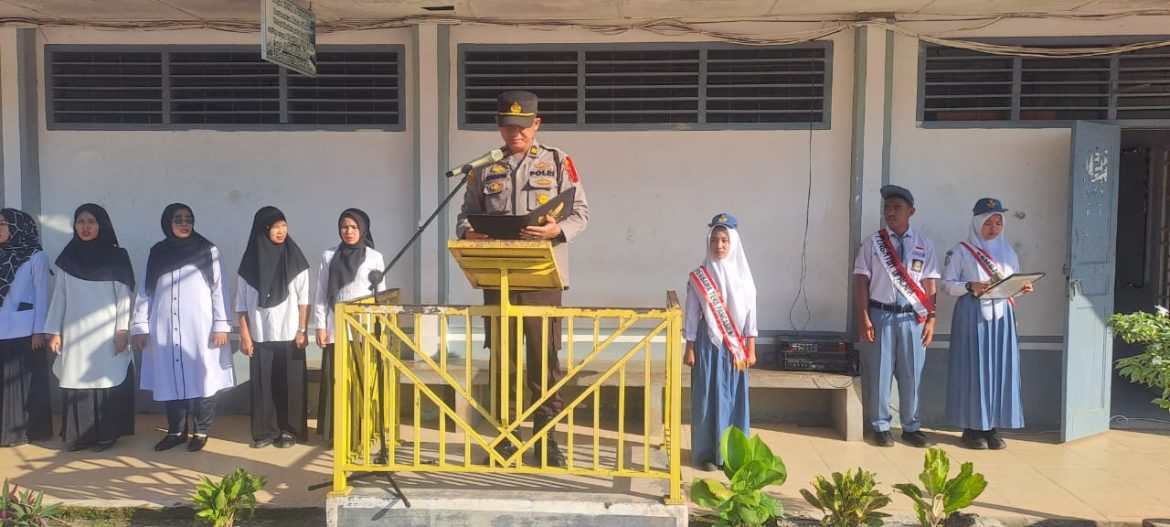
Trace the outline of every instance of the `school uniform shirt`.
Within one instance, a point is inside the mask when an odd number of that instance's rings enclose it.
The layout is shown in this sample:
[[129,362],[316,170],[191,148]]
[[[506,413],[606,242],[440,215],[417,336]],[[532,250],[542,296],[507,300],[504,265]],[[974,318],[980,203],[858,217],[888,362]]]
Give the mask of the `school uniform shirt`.
[[[987,281],[992,278],[983,270],[978,260],[963,245],[957,244],[946,255],[942,277],[939,283],[939,290],[951,296],[962,296],[968,293],[966,286],[967,282]],[[1011,304],[1004,299],[979,299],[981,314],[985,320],[1001,319]],[[1005,261],[996,261],[997,266],[1005,276],[1010,275],[1017,271],[1019,266],[1018,258],[1012,250]]]
[[124,382],[133,353],[127,350],[117,354],[113,338],[117,331],[128,331],[131,315],[131,291],[128,285],[115,281],[87,281],[60,270],[57,276],[44,329],[44,333],[61,336],[62,343],[53,365],[53,371],[63,389],[100,389],[118,386]]
[[238,281],[235,299],[235,312],[247,314],[251,337],[254,342],[282,342],[293,341],[300,326],[299,307],[310,305],[309,286],[309,273],[307,269],[298,274],[290,283],[288,288],[289,294],[282,303],[270,308],[259,307],[259,292],[241,277]]
[[[683,331],[684,341],[694,341],[698,338],[699,328],[706,325],[705,318],[705,306],[706,298],[694,292],[692,287],[688,287],[684,308]],[[746,314],[744,325],[740,328],[741,336],[745,338],[758,336],[755,310],[753,309]]]
[[[895,288],[890,276],[876,251],[873,233],[864,238],[855,259],[853,274],[869,277],[869,299],[886,304],[896,304],[900,295]],[[906,258],[903,264],[913,280],[921,285],[924,280],[941,278],[935,251],[930,240],[910,226],[902,237]],[[895,251],[898,247],[897,235],[886,226],[886,230]]]
[[17,339],[31,336],[35,333],[43,333],[49,307],[50,291],[48,261],[43,251],[37,251],[17,270],[9,291],[0,307],[0,340]]
[[197,266],[189,264],[161,275],[152,295],[148,295],[145,278],[140,285],[132,320],[132,335],[149,334],[149,344],[142,356],[141,389],[153,391],[154,401],[168,401],[207,397],[234,385],[231,346],[213,347],[211,343],[212,332],[230,333],[222,286],[222,273],[218,249],[211,247],[212,280],[210,286]]
[[[331,247],[323,252],[318,275],[318,284],[314,298],[313,307],[313,325],[318,329],[324,329],[328,331],[327,343],[334,343],[334,310],[327,298],[327,294],[330,266],[336,247]],[[369,275],[370,271],[382,271],[384,267],[382,254],[370,247],[366,247],[364,260],[358,268],[354,280],[340,288],[337,294],[337,302],[343,302],[371,294]],[[378,287],[378,291],[384,291],[386,287],[385,276],[382,283]]]

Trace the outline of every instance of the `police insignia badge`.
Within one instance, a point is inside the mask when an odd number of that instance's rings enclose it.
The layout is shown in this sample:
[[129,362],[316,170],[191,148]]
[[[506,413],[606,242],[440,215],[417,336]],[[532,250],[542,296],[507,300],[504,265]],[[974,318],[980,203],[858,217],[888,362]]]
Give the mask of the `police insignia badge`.
[[494,193],[498,192],[502,190],[503,184],[500,182],[493,182],[495,183],[491,183],[488,187],[488,191]]
[[568,174],[570,180],[574,183],[579,183],[579,175],[576,169],[574,164],[569,156],[565,156],[565,157],[562,163],[566,173]]
[[510,113],[514,114],[518,114],[520,113],[522,109],[521,105],[517,102],[513,102],[510,107],[509,109]]
[[547,186],[552,184],[552,179],[548,178],[540,178],[533,181],[537,185],[543,186]]
[[505,166],[498,164],[492,166],[489,170],[491,174],[501,174],[506,172],[507,170]]
[[912,263],[911,270],[916,273],[922,272],[924,264],[924,260],[915,259]]
[[545,161],[541,161],[537,162],[533,165],[535,169],[546,169],[551,167],[551,164]]
[[529,155],[534,156],[536,156],[539,152],[539,148],[535,145],[530,148]]
[[543,195],[538,196],[537,200],[539,204],[543,205],[547,203],[550,199],[548,195],[541,194]]

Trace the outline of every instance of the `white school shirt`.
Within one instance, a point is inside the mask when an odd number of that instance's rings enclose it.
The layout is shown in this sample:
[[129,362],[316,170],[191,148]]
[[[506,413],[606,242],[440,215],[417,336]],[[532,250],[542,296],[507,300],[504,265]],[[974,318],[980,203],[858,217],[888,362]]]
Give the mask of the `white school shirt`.
[[[864,238],[855,259],[853,274],[869,277],[869,299],[886,304],[896,304],[900,295],[895,288],[889,274],[877,253],[873,238],[876,233],[872,233]],[[934,248],[930,241],[911,226],[903,236],[906,258],[903,264],[913,280],[921,286],[924,280],[941,278]],[[884,228],[889,235],[895,251],[897,250],[897,235],[887,227]]]
[[60,336],[62,342],[53,364],[53,371],[63,389],[104,389],[120,385],[125,379],[133,354],[129,349],[117,354],[113,339],[116,333],[129,330],[132,292],[129,286],[117,281],[91,281],[80,279],[58,269],[54,289],[44,330],[48,334]]
[[[944,269],[939,287],[941,291],[953,296],[961,296],[967,294],[966,283],[977,281],[985,281],[989,279],[976,257],[959,243],[947,253],[944,264]],[[995,320],[1003,317],[1009,307],[1009,302],[1004,299],[980,299],[981,314],[985,320]],[[1012,258],[1008,261],[999,261],[995,262],[1004,275],[1011,275],[1019,269],[1018,257],[1011,251]]]
[[304,269],[289,284],[287,297],[281,304],[268,308],[259,307],[259,292],[240,276],[238,280],[235,298],[235,313],[246,313],[252,342],[282,342],[293,341],[300,326],[299,307],[310,305],[308,269]]
[[[48,263],[43,251],[37,251],[23,264],[17,270],[9,291],[0,307],[0,340],[14,339],[28,337],[36,333],[43,333],[49,307],[50,291]],[[21,304],[32,305],[31,309],[19,310]]]
[[[336,251],[336,246],[324,251],[319,268],[317,287],[313,304],[313,324],[318,329],[328,329],[327,343],[334,343],[334,310],[326,298],[328,290],[329,268],[333,256]],[[353,281],[339,289],[336,300],[340,302],[350,300],[371,294],[370,288],[371,284],[368,277],[370,270],[382,271],[384,267],[382,254],[372,248],[366,247],[365,257],[358,269]],[[383,282],[379,284],[378,291],[385,291],[387,278],[383,277]]]
[[[706,308],[706,297],[700,293],[696,292],[696,287],[688,281],[687,294],[684,309],[683,331],[684,341],[696,341],[700,326],[706,326],[705,317],[709,314]],[[754,307],[746,315],[744,325],[740,330],[742,338],[757,337],[758,332]]]

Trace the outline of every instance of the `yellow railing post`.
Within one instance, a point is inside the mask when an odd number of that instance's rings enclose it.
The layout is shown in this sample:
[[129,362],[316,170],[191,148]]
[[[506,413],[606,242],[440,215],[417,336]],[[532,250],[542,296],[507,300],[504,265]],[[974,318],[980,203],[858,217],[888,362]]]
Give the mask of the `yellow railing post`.
[[333,394],[333,425],[334,479],[333,492],[337,494],[347,494],[351,490],[347,485],[346,470],[349,460],[349,441],[348,434],[351,421],[349,415],[351,402],[348,387],[350,374],[348,358],[349,352],[347,313],[343,304],[336,304],[334,312],[334,321]]

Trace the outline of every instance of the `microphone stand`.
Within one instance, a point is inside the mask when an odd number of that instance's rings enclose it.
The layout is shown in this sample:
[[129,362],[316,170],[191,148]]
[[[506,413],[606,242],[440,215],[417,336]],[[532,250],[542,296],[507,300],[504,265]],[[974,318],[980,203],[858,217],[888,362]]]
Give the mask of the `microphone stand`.
[[[395,480],[393,471],[365,471],[352,473],[348,476],[349,480],[354,481],[384,475],[393,489],[395,495],[402,501],[406,508],[411,508],[411,503]],[[377,425],[379,432],[380,451],[371,459],[374,464],[387,464],[389,459],[389,447],[385,431],[385,415],[383,411],[377,411]],[[368,275],[371,295],[376,295],[385,275],[386,271],[371,270]],[[379,394],[385,393],[382,357],[378,357],[375,362],[375,380]],[[382,326],[380,321],[375,321],[374,334],[375,338],[380,340],[382,336]],[[308,486],[309,491],[330,486],[333,482],[328,481]],[[358,377],[357,382],[361,383],[362,379]],[[344,418],[349,419],[350,415]]]
[[442,212],[457,193],[466,185],[468,175],[472,172],[470,165],[465,165],[461,170],[463,173],[458,184],[456,186],[438,206],[435,210],[404,245],[386,267],[384,272],[389,272],[392,267],[398,262],[415,241],[419,238],[426,228],[430,225],[440,212]]

